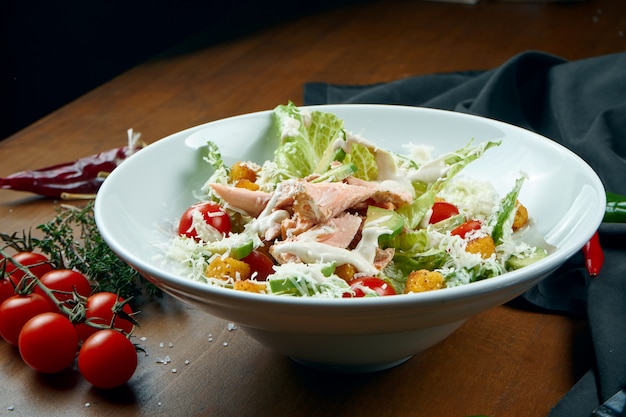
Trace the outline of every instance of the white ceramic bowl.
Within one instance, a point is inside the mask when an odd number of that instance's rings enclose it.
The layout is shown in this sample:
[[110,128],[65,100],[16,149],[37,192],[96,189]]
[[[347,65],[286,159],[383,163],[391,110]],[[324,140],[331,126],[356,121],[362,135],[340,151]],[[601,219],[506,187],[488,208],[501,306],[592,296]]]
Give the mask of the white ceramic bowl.
[[347,129],[360,134],[387,149],[404,153],[403,144],[410,142],[433,145],[437,153],[459,149],[473,137],[477,143],[488,140],[502,140],[502,145],[489,151],[463,171],[463,175],[490,180],[502,195],[508,192],[520,172],[528,174],[520,196],[543,236],[558,249],[544,259],[520,270],[464,286],[424,293],[375,298],[341,299],[317,299],[270,296],[213,287],[177,276],[162,267],[155,257],[161,251],[153,244],[163,225],[174,220],[194,201],[193,191],[199,189],[209,175],[208,165],[202,160],[207,139],[217,142],[227,163],[243,160],[263,161],[272,157],[275,145],[265,136],[271,124],[271,111],[261,112],[224,119],[188,129],[158,141],[131,157],[112,173],[99,191],[95,206],[96,221],[103,238],[119,256],[167,293],[201,307],[211,314],[235,322],[250,335],[263,344],[302,363],[331,370],[358,372],[379,370],[401,363],[413,355],[434,345],[452,333],[469,317],[511,300],[539,282],[580,249],[599,226],[604,213],[605,197],[602,183],[592,169],[573,153],[552,141],[526,130],[488,119],[452,112],[411,107],[378,105],[330,105],[317,107],[343,118]]

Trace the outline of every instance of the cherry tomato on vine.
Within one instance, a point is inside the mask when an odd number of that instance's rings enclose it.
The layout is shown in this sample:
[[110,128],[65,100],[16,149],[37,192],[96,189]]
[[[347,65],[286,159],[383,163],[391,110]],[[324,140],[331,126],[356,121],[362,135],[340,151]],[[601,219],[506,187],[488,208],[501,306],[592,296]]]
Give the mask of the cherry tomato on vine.
[[67,317],[54,311],[37,315],[27,322],[20,333],[18,347],[22,358],[26,364],[36,371],[42,373],[55,373],[67,368],[72,364],[78,350],[78,337],[73,325]]
[[375,277],[359,277],[349,281],[351,288],[354,292],[354,295],[344,293],[343,298],[349,298],[354,297],[356,298],[360,297],[364,297],[366,294],[361,287],[366,287],[378,293],[378,295],[383,296],[395,295],[396,293],[392,286],[385,281],[379,278]]
[[7,278],[1,278],[0,281],[0,303],[12,296],[15,295],[15,290],[11,281]]
[[481,224],[479,220],[470,220],[453,229],[450,233],[454,236],[458,236],[464,239],[467,234],[472,231],[478,230],[481,228]]
[[186,210],[180,218],[178,231],[180,235],[183,235],[191,238],[198,239],[197,231],[195,229],[193,225],[193,213],[197,211],[201,213],[206,223],[214,228],[221,234],[226,235],[232,231],[232,227],[230,219],[228,215],[218,204],[210,202],[201,202],[193,205]]
[[273,268],[274,264],[272,260],[266,255],[258,250],[254,250],[247,256],[241,259],[243,261],[250,265],[252,271],[257,273],[253,278],[258,281],[265,281],[268,275],[275,273]]
[[15,294],[14,288],[11,281],[4,274],[6,267],[7,260],[0,254],[0,303],[7,299]]
[[[43,254],[31,252],[20,252],[12,256],[13,259],[25,267],[27,267],[32,274],[40,278],[46,273],[53,270],[53,266],[49,263],[49,258]],[[10,260],[7,260],[6,269],[6,273],[16,287],[24,276],[26,274],[17,268]]]
[[[81,273],[77,271],[66,269],[58,269],[47,272],[40,278],[40,282],[46,287],[53,292],[57,300],[63,302],[74,298],[73,293],[74,291],[85,298],[90,296],[92,291],[91,285],[88,279]],[[55,300],[51,300],[45,292],[37,285],[33,291],[43,296],[56,308],[57,304]]]
[[95,333],[84,342],[79,351],[78,362],[79,371],[87,381],[96,387],[107,389],[119,386],[127,382],[135,372],[138,360],[135,347],[129,339],[120,332],[106,328]]
[[429,221],[430,224],[434,224],[444,220],[451,217],[459,214],[458,208],[454,205],[447,202],[441,201],[433,203],[432,212]]
[[15,295],[10,297],[0,304],[0,336],[9,343],[14,345],[18,344],[19,335],[24,325],[32,318],[39,314],[54,311],[48,300],[39,294],[32,293],[25,295]]
[[[95,324],[109,326],[112,324],[114,329],[120,330],[127,334],[131,332],[134,326],[133,322],[125,319],[118,314],[113,320],[114,310],[121,307],[121,311],[131,317],[133,313],[131,306],[123,301],[125,300],[116,294],[109,292],[98,292],[89,297],[85,305],[86,315],[86,319]],[[84,341],[90,336],[100,330],[102,330],[84,323],[75,324],[80,340]]]

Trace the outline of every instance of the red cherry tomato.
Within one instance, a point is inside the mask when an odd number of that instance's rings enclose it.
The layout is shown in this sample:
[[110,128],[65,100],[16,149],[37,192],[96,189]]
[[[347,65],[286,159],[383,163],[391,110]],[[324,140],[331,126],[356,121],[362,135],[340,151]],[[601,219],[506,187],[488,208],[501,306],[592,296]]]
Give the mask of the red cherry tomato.
[[210,202],[204,202],[202,203],[194,204],[186,210],[180,218],[178,232],[180,234],[194,239],[198,239],[197,232],[193,226],[193,214],[196,210],[202,213],[203,217],[207,224],[213,227],[220,233],[224,235],[229,234],[232,230],[231,222],[229,217],[225,211],[217,204]]
[[127,382],[135,372],[138,360],[135,347],[126,336],[116,330],[106,329],[95,333],[84,342],[79,351],[78,362],[79,371],[87,381],[96,387],[107,389],[119,386]]
[[[53,266],[49,263],[49,258],[43,254],[31,252],[20,252],[11,257],[23,266],[28,268],[31,273],[39,278],[41,278],[46,273],[53,270]],[[24,272],[18,269],[11,261],[7,260],[6,269],[6,273],[16,287],[24,276]]]
[[254,250],[247,256],[241,259],[243,261],[250,265],[251,269],[255,273],[254,279],[258,281],[265,281],[268,275],[275,273],[273,268],[274,264],[272,260],[266,255],[260,251]]
[[20,332],[25,324],[32,318],[37,315],[42,313],[54,311],[47,299],[40,295],[35,293],[24,295],[15,295],[10,297],[0,304],[0,336],[10,344],[17,345]]
[[[85,304],[86,316],[86,320],[99,325],[111,326],[115,329],[122,331],[128,335],[132,332],[134,325],[131,321],[125,319],[117,313],[114,320],[114,310],[121,307],[121,311],[131,317],[133,313],[131,306],[124,303],[124,299],[116,294],[109,292],[99,292],[90,296]],[[102,330],[84,323],[78,323],[76,327],[80,340],[84,341],[90,336],[100,330]]]
[[458,209],[455,205],[447,202],[434,202],[432,209],[432,213],[428,223],[434,224],[444,220],[460,213]]
[[78,350],[78,337],[74,327],[67,317],[58,313],[49,312],[40,314],[34,317],[25,324],[19,336],[19,350],[23,361],[36,371],[42,373],[55,373],[67,368],[72,364]]
[[470,220],[453,229],[450,233],[454,236],[458,236],[464,239],[467,234],[472,231],[481,229],[481,225],[480,221],[476,220]]
[[11,281],[4,275],[5,270],[7,261],[1,254],[0,256],[0,303],[7,299],[15,294],[14,288]]
[[[40,278],[40,282],[46,287],[53,292],[56,299],[62,302],[73,299],[73,291],[86,298],[90,296],[92,291],[91,285],[88,279],[81,273],[77,271],[66,269],[60,269],[49,271]],[[35,286],[34,292],[38,293],[50,301],[52,305],[56,308],[57,304],[55,300],[51,300],[39,286]]]
[[0,303],[12,296],[15,295],[15,291],[12,282],[7,278],[1,278],[0,281]]
[[359,297],[363,297],[367,294],[361,287],[366,287],[374,291],[381,296],[395,295],[396,293],[392,286],[385,281],[379,278],[373,277],[359,277],[361,278],[356,278],[349,281],[350,287],[354,292],[354,296],[348,293],[344,293],[343,298]]
[[6,259],[0,254],[0,303],[7,299],[15,294],[15,292],[11,282],[4,274],[6,267]]

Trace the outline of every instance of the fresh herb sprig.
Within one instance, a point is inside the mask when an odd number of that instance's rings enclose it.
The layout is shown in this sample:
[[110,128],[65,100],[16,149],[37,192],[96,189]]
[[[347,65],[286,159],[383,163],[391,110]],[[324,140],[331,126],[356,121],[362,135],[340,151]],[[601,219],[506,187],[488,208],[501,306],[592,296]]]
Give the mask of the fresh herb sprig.
[[57,215],[49,222],[36,227],[44,234],[41,238],[33,237],[31,232],[14,233],[11,235],[0,233],[0,239],[17,251],[29,251],[38,250],[47,255],[54,266],[58,268],[74,269],[89,277],[97,291],[106,291],[116,293],[124,298],[135,298],[143,294],[150,296],[160,296],[162,292],[158,288],[144,279],[138,272],[123,261],[112,251],[103,239],[97,228],[93,211],[93,201],[89,201],[83,208],[70,205],[61,205],[57,210]]

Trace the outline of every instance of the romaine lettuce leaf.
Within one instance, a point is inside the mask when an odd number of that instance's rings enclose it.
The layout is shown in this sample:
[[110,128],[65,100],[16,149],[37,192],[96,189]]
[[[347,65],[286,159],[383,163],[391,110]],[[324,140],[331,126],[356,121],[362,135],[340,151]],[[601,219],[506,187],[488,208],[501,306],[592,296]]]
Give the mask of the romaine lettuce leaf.
[[368,181],[376,180],[378,176],[378,166],[376,162],[376,159],[372,151],[368,148],[359,144],[353,144],[351,152],[346,157],[345,161],[354,163],[357,167],[357,172],[353,175],[356,177]]
[[450,255],[443,250],[439,249],[431,249],[415,256],[416,255],[410,255],[396,254],[391,262],[384,268],[383,273],[393,284],[394,288],[398,293],[402,293],[407,279],[411,272],[423,269],[434,270],[443,267]]
[[303,178],[313,173],[323,174],[330,169],[330,163],[337,160],[347,164],[353,163],[357,168],[353,176],[366,180],[375,180],[378,174],[378,168],[373,151],[360,144],[352,144],[350,153],[346,155],[343,149],[332,147],[336,140],[347,140],[342,119],[331,113],[319,111],[313,111],[309,114],[305,114],[291,102],[286,105],[277,106],[274,111],[274,121],[280,137],[280,142],[275,152],[275,160],[279,169],[285,171],[293,178]]
[[281,105],[276,107],[273,114],[276,127],[279,134],[279,144],[275,152],[274,159],[279,169],[285,172],[295,178],[301,178],[310,174],[316,166],[317,160],[315,149],[309,140],[307,131],[304,120],[300,111],[292,102],[287,105]]
[[335,139],[344,137],[343,128],[343,120],[331,113],[316,111],[312,111],[310,117],[310,124],[306,127],[308,138],[314,149],[316,160],[317,163]]
[[[416,229],[423,218],[434,203],[436,196],[450,179],[451,179],[470,163],[479,158],[489,149],[495,146],[499,146],[501,142],[487,141],[473,148],[471,142],[463,148],[444,156],[443,160],[447,168],[441,176],[428,186],[426,191],[418,197],[410,204],[399,208],[398,212],[405,217],[407,227],[411,229]],[[423,183],[418,184],[423,187]]]
[[207,154],[203,159],[212,167],[213,172],[205,183],[201,191],[207,193],[208,198],[214,201],[222,202],[222,200],[212,189],[209,184],[214,183],[227,184],[230,173],[229,167],[223,161],[221,153],[217,144],[211,141],[207,141]]
[[401,207],[396,211],[405,218],[405,225],[410,230],[416,229],[420,223],[422,219],[433,205],[435,201],[437,190],[432,188],[418,197],[410,204]]
[[525,179],[525,175],[516,180],[516,182],[512,190],[501,200],[496,216],[494,216],[495,221],[493,225],[492,233],[492,237],[496,245],[500,243],[504,235],[504,230],[508,230],[509,228],[504,226],[512,221],[512,217],[513,213],[516,209],[516,203],[523,183]]
[[285,171],[294,178],[302,178],[314,173],[327,149],[334,140],[343,136],[343,121],[333,114],[319,111],[314,111],[305,116],[296,105],[290,102],[286,105],[279,105],[274,110],[274,121],[280,137],[280,141],[275,152],[275,161],[279,168]]
[[415,256],[416,254],[424,252],[430,248],[430,241],[427,229],[417,229],[415,230],[405,230],[396,236],[388,242],[387,241],[386,247],[391,247],[396,249],[397,253],[402,253],[402,254]]

